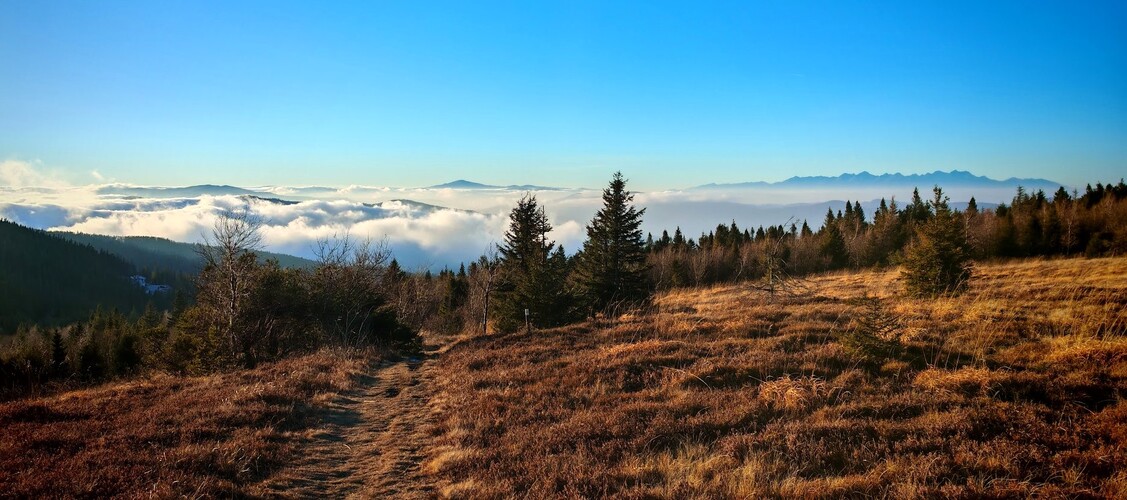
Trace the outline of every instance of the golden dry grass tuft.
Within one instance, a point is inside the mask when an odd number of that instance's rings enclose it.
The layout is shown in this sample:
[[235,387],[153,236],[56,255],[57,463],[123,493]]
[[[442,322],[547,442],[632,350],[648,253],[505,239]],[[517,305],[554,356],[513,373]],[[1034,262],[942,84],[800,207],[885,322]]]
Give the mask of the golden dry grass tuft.
[[0,497],[226,497],[268,494],[258,486],[281,466],[293,459],[308,427],[317,423],[317,405],[351,386],[355,375],[369,362],[370,354],[325,351],[244,371],[201,377],[163,376],[69,392],[51,397],[0,403]]
[[[932,300],[902,299],[896,271],[847,273],[816,277],[809,296],[769,301],[762,294],[739,286],[671,291],[657,298],[656,312],[546,331],[479,338],[454,345],[439,361],[437,370],[443,402],[435,431],[441,455],[432,458],[427,470],[448,485],[443,494],[453,497],[694,497],[717,498],[878,496],[895,497],[1123,497],[1127,481],[1127,258],[1090,260],[1042,260],[980,265],[970,290],[962,296]],[[894,319],[896,349],[880,356],[860,356],[841,342],[867,308],[865,297],[878,298],[882,313]]]

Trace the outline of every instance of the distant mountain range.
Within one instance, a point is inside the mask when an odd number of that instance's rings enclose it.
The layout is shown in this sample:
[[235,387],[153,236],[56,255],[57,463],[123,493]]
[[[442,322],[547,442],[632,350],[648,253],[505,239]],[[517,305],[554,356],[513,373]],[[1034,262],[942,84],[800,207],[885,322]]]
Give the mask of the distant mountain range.
[[196,197],[207,195],[214,196],[247,195],[265,197],[271,197],[271,193],[253,191],[248,189],[227,185],[213,185],[209,184],[180,187],[155,187],[120,185],[115,184],[99,187],[96,193],[104,195],[117,195],[131,197],[169,198]]
[[[388,208],[388,204],[399,204],[424,213],[429,213],[441,210],[450,210],[460,212],[473,212],[473,211],[430,204],[408,199],[393,199],[384,202],[368,203],[362,203],[365,207],[380,208]],[[244,195],[243,199],[286,206],[298,204],[302,202],[281,199],[277,198],[268,198],[251,195]]]
[[[938,171],[922,174],[874,174],[864,171],[857,173],[846,173],[836,176],[796,176],[778,182],[755,181],[731,183],[710,183],[688,188],[687,191],[709,190],[772,189],[888,189],[918,188],[923,192],[937,185],[945,189],[963,189],[974,188],[1015,190],[1019,185],[1030,191],[1042,190],[1052,192],[1065,184],[1041,178],[1011,178],[1000,180],[974,174],[967,171],[953,170],[948,172]],[[425,189],[494,190],[560,190],[564,188],[533,185],[491,185],[460,179],[446,183],[430,186]]]
[[[795,176],[779,182],[754,181],[730,183],[710,183],[692,187],[687,190],[742,189],[766,189],[793,188],[797,189],[890,188],[918,187],[922,192],[936,185],[945,188],[966,188],[1015,189],[1019,186],[1031,191],[1042,190],[1050,192],[1065,185],[1055,181],[1039,178],[1011,178],[1000,180],[976,175],[967,171],[953,170],[948,172],[938,171],[922,174],[906,174],[896,173],[875,175],[866,171],[858,173],[846,173],[836,176]],[[246,196],[276,203],[297,203],[279,198],[275,193],[226,185],[203,184],[183,187],[151,187],[124,185],[109,185],[98,188],[98,194],[131,197],[165,198],[211,196]],[[559,191],[565,188],[528,184],[496,185],[480,183],[463,179],[425,187],[420,189],[540,191]],[[332,192],[335,188],[319,187],[294,188],[289,191],[301,198],[305,196]]]
[[963,188],[972,187],[995,188],[1014,188],[1020,186],[1032,191],[1039,189],[1051,192],[1064,185],[1051,180],[1035,178],[1011,178],[1003,180],[992,179],[985,176],[978,176],[966,171],[953,170],[949,172],[937,171],[924,174],[902,174],[898,173],[874,175],[866,171],[854,174],[848,173],[837,176],[813,176],[801,177],[797,176],[778,182],[766,182],[762,181],[718,184],[714,183],[697,186],[691,189],[789,188],[816,189],[849,188],[864,188],[887,187],[891,188],[916,187],[923,191],[937,185],[943,188]]
[[254,195],[241,195],[240,197],[245,200],[253,200],[275,204],[284,205],[295,205],[301,203],[297,201],[287,200],[271,197],[266,197]]
[[509,185],[505,186],[484,184],[461,179],[446,183],[430,186],[425,189],[464,189],[468,190],[477,189],[497,189],[527,191],[542,191],[549,190],[554,191],[562,189],[561,188],[533,185]]
[[442,210],[449,210],[457,212],[475,213],[471,210],[460,209],[425,203],[408,199],[394,199],[385,202],[371,203],[366,203],[363,205],[372,207],[385,208],[387,204],[396,203],[404,205],[425,213],[430,213]]

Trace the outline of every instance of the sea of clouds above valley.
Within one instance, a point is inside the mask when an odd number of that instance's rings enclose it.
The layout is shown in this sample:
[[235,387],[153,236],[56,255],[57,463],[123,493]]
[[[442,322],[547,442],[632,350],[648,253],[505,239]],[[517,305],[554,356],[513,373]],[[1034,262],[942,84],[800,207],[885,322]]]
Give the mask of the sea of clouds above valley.
[[[245,208],[262,217],[264,249],[310,258],[317,240],[348,234],[351,238],[386,242],[404,267],[438,269],[477,259],[492,244],[503,241],[510,209],[526,194],[533,194],[545,207],[554,229],[549,236],[573,254],[585,238],[585,227],[601,205],[601,189],[425,188],[396,188],[371,186],[325,187],[261,186],[257,187],[201,186],[168,189],[119,184],[70,185],[23,163],[8,161],[0,163],[0,217],[35,228],[121,236],[156,236],[184,242],[201,242],[222,212]],[[861,200],[870,215],[882,197],[908,198],[911,190],[864,187],[831,190],[747,186],[735,188],[689,189],[638,192],[634,202],[647,210],[643,229],[657,236],[665,229],[681,227],[689,238],[734,220],[743,227],[807,221],[817,229],[827,208],[842,209],[844,199]],[[1009,188],[986,192],[980,188],[974,193],[981,202],[1006,201],[1014,192]],[[952,200],[967,200],[971,194],[952,190]]]

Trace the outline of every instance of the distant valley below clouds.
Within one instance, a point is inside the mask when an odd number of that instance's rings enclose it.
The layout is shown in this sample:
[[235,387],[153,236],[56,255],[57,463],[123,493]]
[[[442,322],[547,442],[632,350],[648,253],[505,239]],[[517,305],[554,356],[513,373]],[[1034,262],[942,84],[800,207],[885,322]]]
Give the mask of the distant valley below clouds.
[[[452,267],[479,257],[490,244],[503,239],[509,210],[523,194],[532,193],[544,204],[555,228],[551,236],[571,253],[578,249],[585,236],[585,225],[601,205],[601,187],[571,188],[518,184],[493,185],[461,180],[426,187],[404,188],[371,186],[319,187],[198,185],[183,187],[167,187],[114,184],[79,186],[35,181],[40,176],[0,176],[0,217],[35,228],[121,236],[156,236],[184,242],[198,242],[208,233],[219,212],[246,206],[263,218],[266,250],[313,258],[313,244],[319,239],[348,234],[355,238],[387,241],[399,262],[410,269]],[[1062,185],[1045,179],[989,179],[966,172],[956,171],[914,175],[861,173],[829,177],[796,177],[777,183],[756,182],[717,184],[636,193],[635,204],[646,208],[644,230],[657,234],[679,227],[691,238],[734,220],[740,227],[808,222],[814,228],[820,226],[827,208],[839,211],[847,200],[859,200],[870,216],[882,198],[894,198],[903,205],[917,186],[925,199],[934,185],[940,185],[958,208],[973,196],[983,209],[1009,202],[1018,187],[1050,194]]]

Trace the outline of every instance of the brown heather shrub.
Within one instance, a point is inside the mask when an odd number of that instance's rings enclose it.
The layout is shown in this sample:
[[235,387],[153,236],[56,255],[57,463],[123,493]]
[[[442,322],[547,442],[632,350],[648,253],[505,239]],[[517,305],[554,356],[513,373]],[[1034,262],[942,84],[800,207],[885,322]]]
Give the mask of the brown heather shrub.
[[[533,333],[480,337],[453,346],[438,362],[442,403],[436,431],[440,454],[432,458],[431,471],[446,496],[463,498],[550,497],[692,498],[977,497],[1123,497],[1127,483],[1127,259],[1029,261],[976,266],[976,279],[962,296],[926,300],[898,297],[897,271],[842,273],[813,278],[811,295],[765,301],[761,294],[739,286],[675,290],[656,297],[653,313]],[[879,299],[882,313],[895,318],[896,329],[877,337],[896,340],[898,348],[861,366],[840,335],[873,310],[865,297]]]
[[233,497],[262,495],[255,486],[298,453],[296,442],[305,428],[316,423],[314,402],[348,388],[366,360],[362,356],[324,351],[244,371],[201,377],[160,376],[70,392],[46,398],[0,403],[0,497]]

